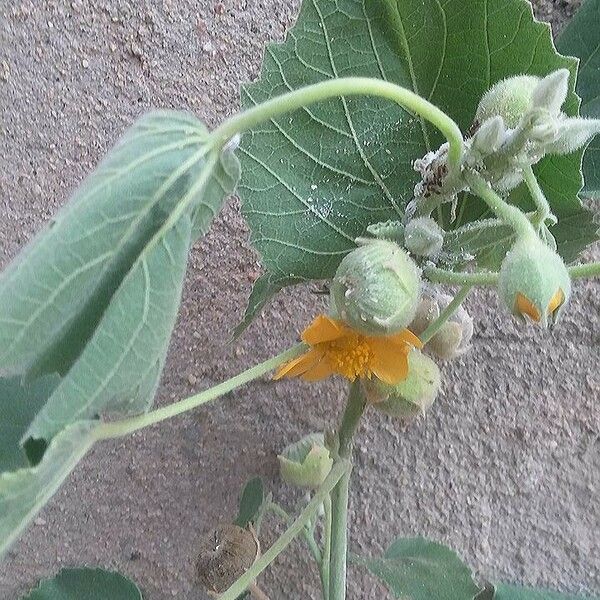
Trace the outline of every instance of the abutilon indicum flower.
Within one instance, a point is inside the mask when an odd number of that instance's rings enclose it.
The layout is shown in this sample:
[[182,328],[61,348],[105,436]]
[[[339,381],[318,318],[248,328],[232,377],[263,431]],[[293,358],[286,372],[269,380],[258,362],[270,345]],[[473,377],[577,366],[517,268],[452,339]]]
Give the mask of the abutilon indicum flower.
[[413,347],[422,348],[419,338],[407,329],[387,336],[370,336],[351,328],[345,322],[321,314],[303,331],[301,339],[311,347],[306,353],[282,366],[273,379],[280,379],[284,377],[299,377],[308,381],[320,380],[335,374],[343,376],[350,381],[354,381],[358,378],[369,379],[373,376],[389,384],[396,384],[408,375],[408,354]]
[[530,236],[518,240],[503,260],[498,282],[498,292],[501,299],[512,313],[523,318],[527,316],[534,321],[546,326],[557,322],[570,297],[571,291],[571,280],[567,269],[561,257],[538,238]]

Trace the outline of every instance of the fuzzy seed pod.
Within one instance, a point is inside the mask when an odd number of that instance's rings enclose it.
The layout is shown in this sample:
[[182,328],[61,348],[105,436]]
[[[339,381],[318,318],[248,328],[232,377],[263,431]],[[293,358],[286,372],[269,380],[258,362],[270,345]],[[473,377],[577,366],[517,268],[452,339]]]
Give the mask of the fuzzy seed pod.
[[561,257],[538,238],[532,236],[519,239],[503,260],[498,283],[498,294],[511,313],[524,318],[526,316],[545,326],[556,323],[570,298],[571,290],[571,280],[567,269]]
[[429,217],[420,217],[410,220],[405,228],[404,234],[405,238],[404,243],[406,248],[413,254],[419,256],[431,257],[437,255],[442,249],[444,238],[444,233],[442,229],[435,220]]
[[418,350],[414,348],[409,355],[409,370],[407,378],[396,385],[388,385],[376,379],[365,381],[366,396],[375,408],[391,416],[406,419],[410,419],[426,412],[434,402],[440,390],[441,384],[441,375],[439,369],[433,360]]
[[323,433],[314,433],[306,436],[297,442],[286,447],[278,457],[280,465],[280,472],[283,480],[292,485],[310,489],[317,489],[324,481],[332,468],[333,462],[329,451],[325,446]]
[[253,531],[231,524],[223,524],[216,529],[203,541],[196,564],[197,575],[200,582],[210,594],[220,594],[227,590],[234,582],[250,568],[260,553],[259,541]]
[[340,263],[330,288],[333,311],[336,315],[354,329],[366,335],[389,335],[400,331],[408,325],[414,316],[420,295],[421,284],[420,271],[415,263],[403,249],[394,242],[378,239],[374,240],[364,240],[364,244],[351,252]]

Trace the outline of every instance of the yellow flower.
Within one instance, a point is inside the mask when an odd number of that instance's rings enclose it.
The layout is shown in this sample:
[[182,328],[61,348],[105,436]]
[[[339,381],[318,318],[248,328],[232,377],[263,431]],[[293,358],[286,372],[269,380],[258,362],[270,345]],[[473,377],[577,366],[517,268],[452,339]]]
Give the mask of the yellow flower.
[[369,336],[354,330],[342,321],[320,314],[302,333],[302,340],[311,347],[306,353],[282,366],[274,377],[275,380],[285,377],[300,377],[308,381],[320,380],[334,374],[339,374],[351,381],[361,377],[369,379],[373,376],[390,385],[396,384],[408,376],[408,354],[413,347],[422,348],[419,338],[407,329],[391,335],[383,336]]

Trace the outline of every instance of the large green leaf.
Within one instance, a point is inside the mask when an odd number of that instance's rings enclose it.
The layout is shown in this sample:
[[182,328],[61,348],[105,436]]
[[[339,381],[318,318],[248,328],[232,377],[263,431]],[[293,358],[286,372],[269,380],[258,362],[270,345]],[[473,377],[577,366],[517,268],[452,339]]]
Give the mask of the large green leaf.
[[375,575],[384,582],[397,599],[409,600],[472,600],[479,590],[472,578],[471,571],[453,551],[445,546],[422,538],[400,538],[393,543],[381,558],[356,559],[356,562],[365,566]]
[[19,376],[0,380],[0,473],[6,471],[28,466],[27,456],[20,445],[20,441],[37,412],[40,410],[59,382],[59,378],[55,376],[46,376],[30,384],[23,385]]
[[[322,102],[258,126],[244,136],[241,143],[242,180],[240,186],[244,212],[267,273],[249,307],[246,322],[282,284],[331,277],[343,256],[371,223],[401,217],[417,180],[410,163],[441,142],[439,134],[394,104],[375,98],[353,97]],[[435,0],[304,0],[298,21],[285,43],[267,45],[260,81],[242,88],[242,103],[247,107],[306,84],[349,75],[379,77],[415,90],[450,114],[465,131],[470,126],[480,97],[494,82],[514,74],[529,73],[543,75],[563,66],[575,71],[575,61],[556,54],[549,26],[534,21],[529,3],[524,0],[481,0],[440,2]],[[579,156],[545,159],[538,167],[542,188],[561,192],[549,195],[555,214],[570,221],[587,219],[587,228],[577,232],[576,252],[591,241],[589,220],[576,195],[580,187]],[[463,208],[457,226],[485,215],[482,202],[471,198]],[[562,222],[553,232],[566,243],[572,232],[564,233]],[[571,93],[567,112],[577,113],[577,98]]]
[[[45,402],[35,382],[19,392],[16,379],[0,387],[0,422],[8,423],[10,451],[2,467],[21,469],[0,476],[0,549],[6,549],[53,493],[93,443],[98,417],[110,413],[113,417],[143,412],[151,405],[160,376],[179,305],[190,243],[208,229],[210,222],[237,181],[239,165],[230,148],[218,155],[212,150],[205,127],[194,117],[171,112],[156,112],[139,120],[44,231],[40,233],[0,276],[0,372],[26,372],[30,379],[37,374],[59,369],[63,376]],[[15,441],[18,435],[32,465],[28,467]]]
[[85,567],[81,568],[63,569],[53,578],[41,582],[38,587],[29,593],[23,600],[142,600],[142,595],[138,587],[130,580],[119,573],[96,568]]
[[600,600],[600,599],[582,595],[578,595],[562,594],[545,590],[515,586],[503,584],[494,586],[495,590],[493,596],[493,600]]
[[98,423],[90,422],[78,422],[67,427],[54,438],[46,450],[41,461],[36,466],[22,468],[15,471],[0,474],[0,557],[6,551],[42,507],[52,496],[73,469],[94,443],[94,430]]
[[[600,118],[600,0],[587,0],[567,26],[557,40],[557,47],[562,52],[580,58],[579,74],[577,84],[577,91],[582,99],[581,111],[582,115],[595,118]],[[591,143],[585,153],[584,165],[585,193],[592,196],[600,196],[600,137],[597,136]]]

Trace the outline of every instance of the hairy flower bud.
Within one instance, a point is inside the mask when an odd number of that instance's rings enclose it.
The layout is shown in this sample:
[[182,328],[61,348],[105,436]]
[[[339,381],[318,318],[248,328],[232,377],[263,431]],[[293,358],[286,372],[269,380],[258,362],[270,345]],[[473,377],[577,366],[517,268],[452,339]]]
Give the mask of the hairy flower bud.
[[522,117],[531,106],[533,93],[540,81],[538,77],[523,75],[508,78],[497,82],[482,98],[478,106],[475,117],[475,122],[482,123],[496,116],[500,116],[508,128],[516,128]]
[[387,335],[398,332],[407,326],[414,316],[419,300],[421,284],[420,271],[414,262],[404,250],[394,242],[379,239],[364,241],[363,245],[350,252],[341,262],[331,285],[330,290],[333,308],[337,316],[356,330],[367,335]]
[[418,350],[413,348],[409,356],[409,370],[407,378],[398,384],[391,386],[377,380],[371,380],[365,383],[367,397],[373,404],[375,408],[391,416],[409,419],[424,413],[431,407],[440,390],[441,382],[441,377],[439,369],[433,360]]
[[563,68],[553,72],[539,81],[532,93],[532,105],[537,109],[546,110],[551,116],[558,116],[567,97],[568,93],[570,73],[568,69]]
[[329,451],[325,446],[323,433],[312,433],[285,448],[281,455],[279,455],[280,471],[283,480],[292,485],[310,489],[316,489],[323,483],[332,468],[333,462]]
[[498,283],[498,292],[501,299],[513,314],[523,317],[527,316],[544,326],[557,322],[570,297],[571,289],[571,280],[567,269],[561,257],[538,238],[532,236],[519,239],[503,260]]
[[196,565],[196,569],[199,581],[207,590],[211,594],[220,594],[227,590],[234,582],[250,568],[260,553],[260,546],[255,534],[251,529],[245,529],[233,524],[223,524],[214,530],[202,543]]
[[444,233],[442,229],[435,220],[429,217],[420,217],[410,220],[404,229],[404,245],[413,255],[429,257],[437,255],[442,249],[444,238]]

